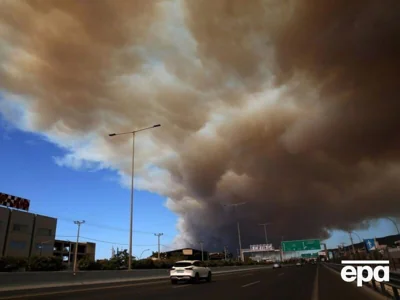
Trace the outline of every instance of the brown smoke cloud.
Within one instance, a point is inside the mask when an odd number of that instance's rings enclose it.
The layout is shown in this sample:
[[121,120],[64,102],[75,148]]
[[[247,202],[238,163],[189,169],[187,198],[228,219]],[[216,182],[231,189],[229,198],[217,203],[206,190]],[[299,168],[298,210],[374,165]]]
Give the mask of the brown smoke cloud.
[[[29,129],[46,133],[55,141],[71,150],[71,156],[63,163],[72,164],[80,160],[96,161],[128,173],[130,146],[127,139],[107,139],[107,132],[121,131],[162,123],[163,127],[141,137],[137,152],[140,187],[166,195],[168,206],[180,216],[178,244],[195,245],[202,238],[210,248],[229,244],[233,250],[237,244],[235,221],[240,220],[244,245],[263,242],[262,229],[256,224],[270,221],[269,235],[271,240],[328,237],[331,229],[350,229],[368,225],[366,221],[388,216],[400,217],[399,112],[400,22],[398,1],[319,1],[315,0],[263,1],[118,1],[74,2],[75,1],[3,1],[0,5],[0,63],[0,88],[10,94],[22,96],[25,109],[29,112]],[[235,213],[222,205],[236,202],[248,202]],[[78,144],[74,140],[90,140],[89,144]],[[155,172],[147,164],[158,167]]]

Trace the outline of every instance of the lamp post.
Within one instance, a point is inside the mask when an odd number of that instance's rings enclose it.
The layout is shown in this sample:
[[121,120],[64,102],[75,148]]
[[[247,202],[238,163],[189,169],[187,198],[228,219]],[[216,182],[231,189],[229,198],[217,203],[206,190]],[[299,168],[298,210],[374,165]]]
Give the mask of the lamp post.
[[149,251],[150,251],[150,249],[146,249],[142,251],[139,257],[140,260],[144,252]]
[[129,251],[128,266],[128,270],[132,270],[132,257],[133,255],[132,250],[132,246],[133,224],[133,213],[134,191],[134,155],[135,137],[136,133],[142,131],[162,126],[159,124],[157,124],[150,127],[143,128],[138,130],[128,132],[116,133],[112,133],[108,135],[111,137],[120,135],[131,134],[132,134],[132,157],[131,178],[131,187],[130,208],[130,225],[129,246]]
[[[237,220],[237,226],[238,234],[239,248],[239,252],[240,260],[243,261],[242,253],[241,236],[240,231],[240,227],[238,219]],[[247,203],[248,202],[240,202],[242,203],[226,204],[223,206],[228,207],[234,207],[235,211],[235,215],[237,207],[243,205]]]
[[385,218],[389,220],[394,224],[394,225],[396,228],[398,235],[400,235],[400,233],[397,223],[395,222],[396,221],[388,217]]
[[363,242],[362,238],[355,232],[354,231],[350,232],[353,233],[357,236],[361,243],[363,243]]
[[264,231],[265,237],[266,245],[268,244],[267,231],[266,226],[267,226],[272,223],[262,223],[264,224],[259,224],[259,226],[263,226],[264,227]]

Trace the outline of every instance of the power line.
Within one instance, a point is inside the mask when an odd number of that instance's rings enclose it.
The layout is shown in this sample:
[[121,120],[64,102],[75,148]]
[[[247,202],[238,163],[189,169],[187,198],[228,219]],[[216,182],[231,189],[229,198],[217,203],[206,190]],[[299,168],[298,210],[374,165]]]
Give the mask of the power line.
[[[95,227],[103,229],[106,229],[114,231],[127,232],[130,230],[126,228],[122,228],[114,227],[106,225],[88,222],[87,221],[86,226]],[[155,234],[153,232],[143,231],[138,230],[134,230],[133,232],[141,234],[146,234],[151,235]],[[57,219],[68,222],[72,222],[71,221],[67,219],[57,218]],[[163,235],[169,237],[174,237],[174,236],[166,234]]]
[[[121,228],[105,225],[107,224],[98,224],[85,221],[85,226],[95,227],[114,231],[124,232],[128,232],[130,230],[126,228]],[[58,220],[74,224],[72,223],[76,220],[64,217],[54,216],[52,217]],[[143,231],[137,230],[132,231],[138,234],[143,234],[152,235],[155,233],[153,232]],[[39,215],[43,215],[39,213],[34,211],[33,211],[28,212]],[[164,234],[164,236],[173,238],[174,236],[166,234]],[[76,237],[74,236],[64,236],[67,237]],[[26,233],[29,234],[31,233]]]
[[[129,245],[125,243],[114,242],[101,240],[86,237],[82,236],[81,238],[92,241],[95,241],[100,243],[104,243],[118,245]],[[157,244],[146,244],[148,245],[140,244],[134,244],[134,246],[143,247],[157,246]]]

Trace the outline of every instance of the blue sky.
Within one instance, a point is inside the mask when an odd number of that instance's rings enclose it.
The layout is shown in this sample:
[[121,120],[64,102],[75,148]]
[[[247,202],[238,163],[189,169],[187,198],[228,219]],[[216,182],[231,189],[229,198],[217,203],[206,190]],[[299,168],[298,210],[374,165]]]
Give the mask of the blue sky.
[[[117,173],[102,170],[94,172],[72,170],[66,167],[60,167],[54,161],[53,157],[65,155],[65,151],[48,142],[40,136],[13,129],[2,119],[0,133],[0,163],[2,167],[0,178],[0,191],[14,195],[31,199],[30,211],[58,218],[57,237],[64,239],[75,240],[77,227],[73,224],[73,220],[85,220],[86,222],[81,228],[82,240],[94,240],[97,244],[97,258],[109,257],[111,253],[111,247],[127,248],[129,232],[129,207],[130,191],[119,184]],[[173,239],[176,233],[175,225],[177,217],[164,206],[165,199],[157,195],[136,190],[135,195],[134,231],[138,231],[134,235],[134,254],[139,256],[144,249],[157,250],[157,239],[153,233],[163,232],[161,243],[167,246]],[[147,251],[143,255],[151,253]]]
[[[48,141],[42,136],[21,131],[14,128],[3,119],[0,119],[0,162],[2,169],[0,176],[0,191],[30,199],[32,212],[50,216],[58,218],[57,237],[61,239],[75,240],[77,228],[73,223],[74,219],[87,221],[81,228],[82,241],[94,241],[97,245],[97,258],[108,258],[111,254],[111,247],[127,248],[129,219],[129,203],[130,191],[120,185],[117,172],[102,170],[93,172],[75,170],[57,165],[53,158],[63,156],[66,152]],[[146,249],[157,251],[157,239],[153,234],[160,232],[164,233],[161,244],[168,247],[177,233],[176,228],[177,217],[164,206],[165,199],[158,195],[142,191],[135,191],[134,230],[134,254],[138,256]],[[393,224],[386,220],[380,220],[373,227],[366,231],[356,231],[361,238],[370,238],[396,233]],[[349,236],[344,232],[338,231],[333,233],[332,237],[327,241],[328,247],[334,247],[343,242],[349,245]],[[260,244],[264,237],[260,230]],[[358,242],[359,238],[354,234],[354,241]],[[147,250],[143,255],[150,254]]]

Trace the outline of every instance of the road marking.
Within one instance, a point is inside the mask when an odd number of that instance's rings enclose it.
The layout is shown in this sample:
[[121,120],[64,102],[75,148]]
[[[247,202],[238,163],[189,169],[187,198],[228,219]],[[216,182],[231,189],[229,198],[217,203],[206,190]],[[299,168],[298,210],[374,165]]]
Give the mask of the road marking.
[[250,286],[261,282],[259,281],[255,281],[257,282],[253,282],[242,286],[242,288]]
[[191,285],[180,285],[182,286],[177,286],[173,287],[174,289],[178,288],[182,288],[190,286]]
[[280,273],[280,274],[277,275],[280,276],[284,275],[284,273]]
[[318,280],[319,270],[319,266],[317,266],[316,277],[315,275],[314,285],[313,289],[312,300],[318,300],[319,298],[319,285]]

